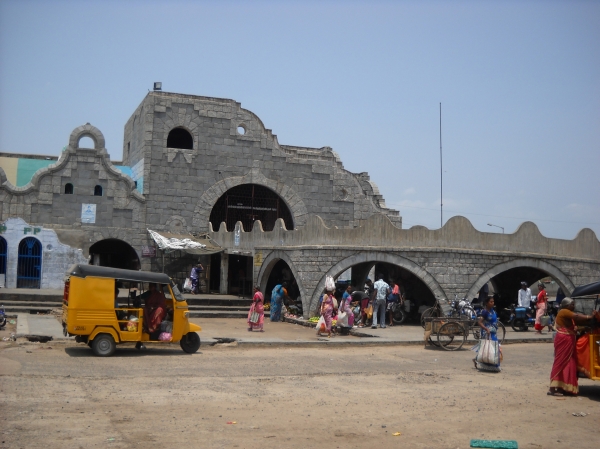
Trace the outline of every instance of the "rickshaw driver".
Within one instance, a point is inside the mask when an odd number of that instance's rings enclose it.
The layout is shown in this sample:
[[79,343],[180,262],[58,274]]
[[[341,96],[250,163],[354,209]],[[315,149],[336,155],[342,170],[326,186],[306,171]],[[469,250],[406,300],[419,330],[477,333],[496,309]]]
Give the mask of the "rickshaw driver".
[[157,285],[154,283],[149,283],[149,290],[140,296],[145,301],[144,312],[144,328],[150,335],[150,340],[156,340],[160,331],[160,325],[167,313],[166,299],[163,293],[157,289]]

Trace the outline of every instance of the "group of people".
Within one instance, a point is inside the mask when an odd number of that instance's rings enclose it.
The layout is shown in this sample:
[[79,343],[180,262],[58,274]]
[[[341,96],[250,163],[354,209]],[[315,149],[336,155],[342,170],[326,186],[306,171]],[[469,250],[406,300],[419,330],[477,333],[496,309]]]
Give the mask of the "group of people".
[[[532,297],[535,301],[535,307],[536,315],[534,327],[537,334],[541,334],[544,328],[547,326],[549,332],[554,331],[554,328],[551,322],[547,324],[542,324],[542,317],[546,315],[549,310],[548,297],[545,285],[543,282],[538,282],[538,293],[537,297]],[[518,293],[517,303],[519,307],[529,308],[531,305],[532,296],[531,291],[528,287],[527,282],[522,281],[521,284],[521,288]],[[557,302],[560,303],[557,294]]]

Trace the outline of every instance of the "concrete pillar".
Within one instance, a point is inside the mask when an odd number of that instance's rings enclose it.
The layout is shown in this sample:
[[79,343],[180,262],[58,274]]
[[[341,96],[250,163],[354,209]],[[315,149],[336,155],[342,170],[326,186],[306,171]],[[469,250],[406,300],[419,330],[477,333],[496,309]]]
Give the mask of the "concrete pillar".
[[220,281],[220,294],[228,294],[228,283],[229,261],[229,255],[223,251],[221,254]]

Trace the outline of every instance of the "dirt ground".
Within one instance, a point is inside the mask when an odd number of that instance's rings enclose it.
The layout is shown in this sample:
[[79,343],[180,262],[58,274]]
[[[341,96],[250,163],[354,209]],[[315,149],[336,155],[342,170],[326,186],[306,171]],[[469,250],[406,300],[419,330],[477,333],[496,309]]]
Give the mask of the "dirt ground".
[[[131,346],[120,346],[113,358],[96,358],[84,344],[0,342],[0,448],[167,448],[171,447],[214,448],[365,448],[468,448],[471,438],[517,440],[520,448],[599,448],[600,382],[581,380],[579,398],[558,398],[545,395],[553,354],[551,343],[505,345],[503,373],[479,373],[473,367],[469,350],[450,352],[417,346],[381,346],[334,348],[244,347],[233,344],[204,347],[195,355],[184,354],[177,344],[137,351]],[[572,416],[583,411],[587,416]]]

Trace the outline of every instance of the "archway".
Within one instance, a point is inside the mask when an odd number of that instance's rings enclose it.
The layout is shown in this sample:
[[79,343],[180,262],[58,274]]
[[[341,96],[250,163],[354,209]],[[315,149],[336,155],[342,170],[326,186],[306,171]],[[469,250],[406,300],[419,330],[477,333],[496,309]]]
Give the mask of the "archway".
[[467,298],[471,299],[477,296],[477,292],[485,283],[490,282],[496,295],[496,310],[502,310],[517,302],[517,295],[521,282],[524,281],[530,286],[542,278],[551,277],[567,296],[571,293],[575,287],[568,277],[559,269],[555,266],[547,262],[535,259],[523,258],[500,264],[495,266],[480,276],[478,280],[473,284],[467,293]]
[[33,237],[27,237],[19,242],[18,250],[17,273],[17,288],[30,288],[39,289],[41,285],[42,261],[42,246],[40,241]]
[[288,296],[291,300],[290,311],[296,314],[303,314],[303,309],[308,307],[310,298],[306,296],[304,288],[299,280],[298,275],[293,264],[286,253],[282,251],[273,251],[264,261],[258,275],[258,283],[262,292],[264,292],[265,304],[270,301],[273,288],[277,285],[286,282],[287,286]]
[[310,303],[310,313],[317,309],[319,296],[324,289],[326,276],[331,276],[335,279],[346,270],[355,266],[360,267],[359,275],[352,275],[352,282],[359,284],[366,279],[367,268],[374,265],[377,273],[377,268],[387,279],[395,277],[402,285],[406,293],[410,294],[409,300],[414,301],[414,307],[419,308],[433,303],[436,297],[446,298],[446,294],[433,276],[417,264],[410,260],[395,254],[372,251],[365,251],[344,259],[336,264],[323,275],[313,292]]
[[90,263],[94,265],[133,270],[140,270],[140,261],[138,256],[134,249],[127,243],[121,240],[115,239],[105,239],[95,243],[89,248],[90,259]]
[[209,220],[214,230],[218,231],[221,223],[225,222],[227,231],[233,231],[237,222],[241,221],[245,232],[251,231],[255,221],[260,220],[264,231],[272,231],[278,218],[282,218],[287,229],[294,229],[294,225],[292,215],[287,205],[279,195],[270,189],[261,185],[253,184],[242,184],[227,190],[217,201],[212,209]]

